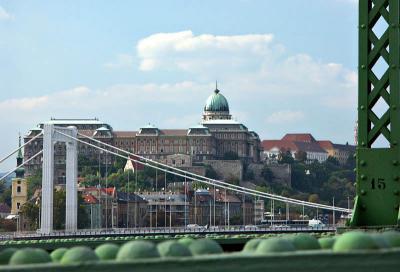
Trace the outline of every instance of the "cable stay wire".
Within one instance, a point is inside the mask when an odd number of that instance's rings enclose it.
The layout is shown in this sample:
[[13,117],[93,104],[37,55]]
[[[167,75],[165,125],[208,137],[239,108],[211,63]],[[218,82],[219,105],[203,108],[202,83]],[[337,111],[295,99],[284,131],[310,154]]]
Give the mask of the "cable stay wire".
[[40,133],[22,145],[0,160],[0,164],[10,157],[24,147],[29,144],[36,139],[42,135],[43,135],[43,132]]
[[[192,176],[197,177],[197,180],[200,179],[211,181],[213,183],[219,183],[229,187],[233,187],[250,192],[262,194],[269,197],[269,199],[273,199],[284,202],[291,201],[289,202],[293,204],[304,205],[312,207],[316,207],[317,205],[322,209],[333,210],[337,210],[336,207],[331,206],[327,205],[309,202],[290,198],[272,194],[263,192],[231,184],[221,181],[209,178],[190,172],[167,165],[147,158],[130,152],[119,148],[82,134],[78,133],[78,135],[103,145],[114,149],[124,153],[154,164],[159,165],[166,168],[172,169],[177,172],[185,173]],[[342,212],[350,213],[353,211],[350,209],[340,208]]]
[[18,166],[4,175],[0,178],[0,181],[4,179],[8,176],[14,172],[18,169],[22,167],[38,156],[43,153],[43,150],[40,151],[31,157],[27,160],[22,163]]
[[[210,185],[214,185],[220,188],[226,189],[240,193],[244,193],[249,195],[256,196],[266,199],[271,199],[279,201],[296,205],[300,205],[327,210],[333,210],[347,213],[351,213],[353,211],[351,209],[336,207],[294,199],[281,196],[258,191],[212,179],[189,172],[166,165],[143,157],[129,152],[115,147],[92,138],[82,135],[83,136],[89,139],[130,155],[126,156],[120,154],[95,145],[84,141],[56,130],[56,132],[61,134],[67,137],[78,141],[82,143],[102,150],[125,159],[134,161],[142,165],[148,166],[183,178],[187,175],[191,175],[190,179],[194,181],[198,181]],[[143,159],[145,162],[131,157],[129,156],[133,156],[137,158]],[[174,170],[174,171],[169,170],[164,168],[168,168]],[[160,167],[155,165],[162,165]],[[180,174],[183,172],[184,174]]]

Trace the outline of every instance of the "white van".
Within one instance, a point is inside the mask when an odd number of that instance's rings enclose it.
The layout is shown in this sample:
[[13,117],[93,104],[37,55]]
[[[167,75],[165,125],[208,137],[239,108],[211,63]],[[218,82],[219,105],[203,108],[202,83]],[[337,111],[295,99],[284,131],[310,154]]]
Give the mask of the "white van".
[[312,219],[310,221],[309,219],[308,225],[309,227],[316,228],[321,227],[325,227],[325,223],[324,225],[321,221],[322,220]]

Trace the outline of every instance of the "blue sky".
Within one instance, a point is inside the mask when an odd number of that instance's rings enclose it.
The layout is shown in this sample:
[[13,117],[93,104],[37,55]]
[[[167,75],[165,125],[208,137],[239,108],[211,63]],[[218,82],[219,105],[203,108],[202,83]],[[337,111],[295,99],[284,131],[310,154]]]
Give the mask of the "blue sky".
[[[185,128],[199,122],[204,102],[213,90],[215,80],[219,80],[219,87],[228,100],[234,117],[259,133],[262,139],[281,138],[285,132],[310,132],[320,139],[330,139],[336,142],[354,142],[353,129],[356,117],[357,13],[357,0],[298,0],[276,1],[269,0],[189,1],[63,1],[0,0],[0,132],[2,137],[0,158],[16,145],[18,132],[25,133],[36,124],[51,117],[64,118],[98,117],[109,123],[117,130],[135,130],[149,122],[161,128]],[[14,164],[10,163],[0,166],[0,170]]]

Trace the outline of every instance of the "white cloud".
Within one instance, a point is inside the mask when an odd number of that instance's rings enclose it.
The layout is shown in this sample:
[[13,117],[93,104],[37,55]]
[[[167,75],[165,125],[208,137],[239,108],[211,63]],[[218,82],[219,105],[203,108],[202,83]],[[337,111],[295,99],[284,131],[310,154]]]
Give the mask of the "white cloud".
[[209,34],[205,34],[196,36],[190,31],[183,31],[172,33],[160,33],[149,36],[139,41],[137,45],[137,54],[140,60],[139,69],[143,71],[151,71],[157,69],[163,69],[170,70],[177,69],[193,73],[208,71],[223,69],[229,70],[247,68],[245,67],[254,65],[254,58],[261,56],[267,57],[274,50],[271,46],[273,38],[273,34],[256,34],[225,36],[218,36]]
[[281,111],[274,112],[266,118],[267,123],[276,124],[280,124],[299,121],[304,119],[305,115],[302,111],[283,110]]
[[4,20],[4,21],[13,19],[13,16],[9,13],[1,6],[0,7],[0,21]]
[[133,66],[134,60],[133,56],[128,54],[118,54],[116,57],[116,59],[110,62],[105,63],[104,66],[104,67],[112,69],[127,68],[129,68]]
[[190,31],[154,34],[137,42],[137,56],[121,55],[113,62],[109,62],[108,68],[116,68],[126,65],[137,65],[141,71],[157,78],[157,74],[172,70],[181,81],[175,83],[119,84],[96,89],[84,86],[79,86],[70,90],[58,91],[41,97],[30,97],[0,101],[0,134],[3,135],[5,149],[12,149],[19,130],[27,130],[39,122],[47,120],[51,117],[62,118],[84,118],[97,117],[109,123],[117,130],[135,130],[149,122],[161,128],[186,128],[200,121],[205,101],[214,89],[214,80],[218,79],[218,87],[228,100],[232,115],[248,127],[255,130],[263,138],[279,138],[289,131],[308,131],[314,133],[316,137],[327,138],[334,134],[343,141],[352,139],[354,123],[356,117],[357,73],[335,62],[318,60],[307,54],[288,54],[283,45],[274,41],[272,34],[259,34],[228,36],[219,36],[207,34],[195,35]]

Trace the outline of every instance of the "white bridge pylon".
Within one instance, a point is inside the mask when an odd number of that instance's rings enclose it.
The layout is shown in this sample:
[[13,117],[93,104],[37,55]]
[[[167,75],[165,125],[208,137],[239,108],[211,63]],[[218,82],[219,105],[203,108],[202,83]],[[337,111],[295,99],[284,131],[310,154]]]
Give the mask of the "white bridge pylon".
[[[54,183],[54,144],[57,142],[64,142],[66,145],[66,209],[65,230],[71,232],[77,231],[77,209],[78,205],[77,200],[77,181],[78,171],[77,164],[78,160],[77,143],[75,139],[77,136],[77,127],[56,127],[52,124],[44,124],[43,131],[43,154],[42,177],[41,223],[40,233],[45,234],[49,234],[53,232],[53,205]],[[56,130],[63,133],[56,133]]]

